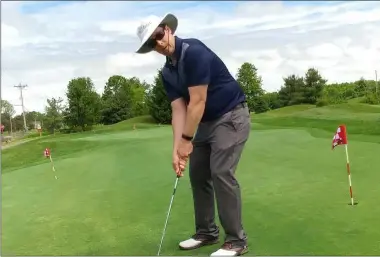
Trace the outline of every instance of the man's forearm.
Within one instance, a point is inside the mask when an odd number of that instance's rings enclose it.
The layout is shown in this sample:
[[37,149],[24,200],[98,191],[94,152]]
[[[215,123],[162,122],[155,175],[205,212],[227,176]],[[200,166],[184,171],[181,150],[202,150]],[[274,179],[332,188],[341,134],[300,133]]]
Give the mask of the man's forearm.
[[188,136],[194,136],[194,134],[203,115],[205,107],[205,102],[203,101],[191,102],[190,100],[190,103],[187,108],[186,118],[185,125],[182,133]]
[[181,139],[181,138],[185,124],[186,116],[186,107],[182,108],[173,109],[172,112],[172,121],[173,141],[173,151],[176,152],[177,150],[178,145]]

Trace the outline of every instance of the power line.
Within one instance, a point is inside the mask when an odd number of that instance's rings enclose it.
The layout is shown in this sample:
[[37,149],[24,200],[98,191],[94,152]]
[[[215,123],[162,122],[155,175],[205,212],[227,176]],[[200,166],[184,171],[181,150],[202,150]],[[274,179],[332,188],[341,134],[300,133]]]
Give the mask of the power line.
[[20,93],[21,103],[23,115],[24,125],[24,130],[27,131],[28,131],[28,129],[26,125],[25,109],[24,105],[23,96],[23,88],[24,90],[27,86],[28,85],[23,85],[19,84],[18,86],[13,86],[20,89]]

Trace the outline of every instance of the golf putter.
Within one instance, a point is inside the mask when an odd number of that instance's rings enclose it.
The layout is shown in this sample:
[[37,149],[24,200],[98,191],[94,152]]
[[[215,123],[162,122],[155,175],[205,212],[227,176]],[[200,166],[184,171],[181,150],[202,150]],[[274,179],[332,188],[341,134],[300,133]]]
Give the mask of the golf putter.
[[160,253],[162,245],[166,230],[167,225],[171,210],[172,205],[174,198],[174,197],[176,190],[179,178],[181,177],[179,176],[177,176],[175,182],[174,188],[171,199],[169,207],[167,214],[165,223],[163,233],[161,239],[160,246],[159,244],[159,249],[157,255],[158,257],[160,254]]

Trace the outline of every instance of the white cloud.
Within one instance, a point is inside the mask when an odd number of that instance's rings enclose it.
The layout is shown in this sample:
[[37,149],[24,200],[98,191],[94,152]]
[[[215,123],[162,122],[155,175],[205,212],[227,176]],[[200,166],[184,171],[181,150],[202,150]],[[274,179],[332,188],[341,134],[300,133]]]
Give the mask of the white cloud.
[[325,58],[338,59],[343,56],[343,50],[336,45],[332,43],[324,43],[319,45],[318,45],[306,48],[306,53],[310,56],[316,58]]
[[1,43],[2,43],[1,46],[2,49],[8,47],[16,46],[20,46],[24,43],[22,41],[21,43],[19,36],[19,32],[15,27],[7,25],[6,23],[1,23],[2,39],[4,38]]
[[278,68],[281,64],[283,60],[277,49],[266,49],[264,50],[251,51],[249,50],[243,50],[233,51],[231,54],[232,57],[240,60],[239,64],[240,66],[242,62],[250,62],[251,60],[255,60],[254,64],[256,65],[254,66],[260,67],[260,69],[269,71],[270,69],[274,69]]
[[[106,60],[106,70],[108,74],[124,74],[129,70],[134,70],[139,73],[138,77],[143,80],[151,81],[156,74],[156,70],[152,69],[145,69],[148,67],[152,67],[162,65],[162,62],[153,55],[143,55],[139,56],[134,53],[125,53],[121,52],[113,55],[109,55]],[[146,70],[146,72],[140,72]]]
[[[140,43],[135,34],[137,26],[141,20],[151,15],[162,15],[169,11],[175,13],[179,18],[178,36],[199,38],[216,52],[225,62],[231,73],[235,75],[242,62],[248,61],[254,63],[262,77],[265,89],[269,91],[277,90],[282,84],[282,77],[294,73],[302,76],[308,67],[317,67],[330,82],[355,80],[361,77],[373,78],[375,69],[380,70],[380,21],[380,6],[375,2],[343,2],[312,4],[297,2],[287,4],[283,2],[171,2],[110,2],[88,1],[84,2],[70,2],[29,14],[21,11],[22,2],[2,2],[1,44],[2,54],[2,98],[10,101],[14,104],[19,104],[19,91],[12,86],[21,83],[29,85],[24,94],[25,104],[28,110],[43,111],[47,97],[65,97],[66,86],[71,78],[81,76],[88,76],[93,79],[98,92],[102,92],[105,83],[109,76],[116,74],[138,77],[152,83],[157,70],[165,59],[157,54],[138,55],[134,52]],[[16,106],[18,114],[22,110]]]

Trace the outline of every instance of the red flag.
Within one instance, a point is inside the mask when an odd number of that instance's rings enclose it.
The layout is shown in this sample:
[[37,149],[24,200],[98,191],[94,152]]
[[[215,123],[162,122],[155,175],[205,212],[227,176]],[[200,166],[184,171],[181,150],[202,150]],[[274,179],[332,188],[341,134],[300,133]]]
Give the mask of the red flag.
[[47,158],[51,157],[50,156],[50,149],[48,148],[47,147],[44,151],[44,156]]
[[342,145],[346,145],[347,143],[347,136],[346,129],[345,125],[340,125],[337,129],[337,130],[333,138],[332,145],[332,149],[333,149],[337,146]]
[[337,130],[333,138],[332,144],[332,148],[333,150],[336,146],[343,145],[345,146],[346,158],[346,165],[348,176],[349,182],[349,186],[351,201],[351,205],[354,205],[354,200],[352,190],[351,176],[349,159],[348,150],[348,144],[346,126],[344,125],[340,125],[337,129]]

